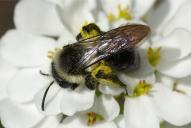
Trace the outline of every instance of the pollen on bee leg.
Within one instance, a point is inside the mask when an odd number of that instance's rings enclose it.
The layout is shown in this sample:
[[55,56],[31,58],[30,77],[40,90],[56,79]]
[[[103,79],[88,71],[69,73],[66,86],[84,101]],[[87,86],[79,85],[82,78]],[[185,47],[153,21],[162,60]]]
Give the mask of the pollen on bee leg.
[[90,126],[94,125],[96,122],[97,121],[102,121],[104,119],[101,115],[94,112],[88,112],[87,115],[87,125]]

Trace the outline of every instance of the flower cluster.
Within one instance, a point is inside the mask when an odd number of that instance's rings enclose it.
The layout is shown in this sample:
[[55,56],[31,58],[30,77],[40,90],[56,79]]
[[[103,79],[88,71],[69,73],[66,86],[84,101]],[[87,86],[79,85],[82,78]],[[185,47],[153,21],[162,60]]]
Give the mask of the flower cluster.
[[[2,125],[8,128],[101,128],[172,128],[185,126],[191,123],[191,56],[191,12],[191,2],[187,0],[176,1],[172,0],[166,0],[162,1],[158,0],[20,0],[15,8],[14,21],[16,29],[10,30],[0,39],[0,118]],[[128,96],[123,88],[101,85],[93,91],[84,86],[79,86],[74,90],[60,87],[51,75],[51,64],[54,50],[61,48],[66,45],[76,42],[76,35],[82,32],[82,27],[88,23],[94,23],[99,26],[102,31],[107,31],[125,24],[142,24],[150,26],[152,32],[148,38],[136,50],[140,57],[140,65],[138,69],[131,71],[118,72],[118,78],[127,86]],[[45,110],[42,109],[42,101],[47,88],[49,88],[44,104]]]

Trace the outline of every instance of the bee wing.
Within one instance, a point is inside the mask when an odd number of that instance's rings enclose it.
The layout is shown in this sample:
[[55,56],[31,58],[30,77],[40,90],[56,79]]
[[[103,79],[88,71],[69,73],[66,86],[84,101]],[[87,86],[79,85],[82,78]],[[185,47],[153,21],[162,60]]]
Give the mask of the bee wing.
[[134,24],[132,25],[128,25],[117,28],[104,33],[102,35],[98,36],[88,39],[83,40],[78,43],[79,44],[84,46],[86,50],[83,56],[77,64],[78,67],[82,68],[86,68],[90,66],[107,57],[112,55],[123,51],[132,48],[136,47],[140,42],[142,40],[149,34],[150,30],[148,26],[142,25],[138,25]]

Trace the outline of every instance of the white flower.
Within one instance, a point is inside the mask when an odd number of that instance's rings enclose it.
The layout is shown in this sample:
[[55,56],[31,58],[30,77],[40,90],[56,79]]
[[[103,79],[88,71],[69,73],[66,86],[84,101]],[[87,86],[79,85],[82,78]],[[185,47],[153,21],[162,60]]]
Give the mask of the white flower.
[[125,119],[123,115],[119,115],[114,121],[117,126],[117,128],[126,128],[125,123]]
[[[184,90],[179,92],[179,84],[184,83],[189,83],[189,81],[186,82],[186,79],[182,78],[190,75],[190,44],[189,44],[191,40],[190,35],[189,27],[181,26],[178,24],[171,23],[174,25],[170,32],[167,33],[164,29],[160,29],[160,35],[155,34],[153,38],[152,36],[152,41],[151,46],[143,47],[142,51],[140,50],[142,62],[140,68],[137,72],[141,74],[144,73],[150,73],[157,70],[157,81],[163,84],[157,83],[153,84],[151,91],[149,94],[136,97],[127,97],[125,103],[125,122],[127,127],[140,128],[138,127],[155,128],[160,127],[160,119],[165,120],[170,123],[175,125],[180,126],[190,123],[191,119],[191,114],[189,110],[191,104],[191,100],[189,96],[184,94]],[[120,77],[122,81],[130,81],[123,75]],[[175,19],[168,21],[168,24],[172,22],[176,22]],[[189,17],[182,18],[186,15],[181,14],[181,20]],[[174,84],[177,84],[177,89],[174,90]],[[171,78],[163,77],[164,74]],[[179,13],[180,9],[174,17],[176,17]],[[188,3],[181,6],[188,6]],[[165,26],[168,27],[168,25]],[[131,82],[128,83],[131,84]]]
[[[191,96],[191,80],[190,79],[191,77],[189,76],[186,77],[178,79],[175,81],[174,80],[175,85],[174,86],[174,90],[179,91],[179,92],[189,96]],[[167,78],[165,79],[169,79],[171,78]]]
[[[138,19],[145,15],[155,2],[155,0],[146,1],[142,0],[117,0],[119,1],[111,0],[113,1],[109,0],[103,0],[105,1],[100,1],[102,2],[102,6],[107,15],[111,15],[111,14],[115,16],[117,16],[121,12],[122,13],[120,14],[124,16],[123,18],[125,18],[129,19],[125,16],[127,16],[124,11],[127,11],[129,8],[129,12],[131,12],[131,15],[137,19]],[[147,4],[144,3],[146,2]]]
[[190,30],[189,24],[190,22],[190,14],[188,13],[190,8],[190,1],[188,0],[180,0],[176,1],[172,0],[165,0],[167,1],[159,2],[159,3],[156,8],[151,11],[150,10],[150,14],[148,18],[149,26],[150,24],[153,29],[153,31],[158,33],[160,34],[164,33],[164,29],[166,34],[172,32],[173,29],[178,27],[179,28],[185,28],[189,30]]
[[[91,12],[92,7],[91,9],[89,2],[88,4],[88,0],[80,0],[82,1],[74,0],[66,0],[68,1],[62,0],[54,0],[56,1],[48,0],[50,1],[57,6],[57,14],[59,14],[59,16],[64,25],[72,34],[76,36],[79,32],[80,28],[81,28],[85,21],[90,22],[94,22],[95,20],[92,13]],[[95,2],[93,1],[90,3],[92,4]]]
[[[49,74],[51,60],[47,58],[48,51],[53,50],[57,46],[61,46],[66,45],[68,40],[74,40],[74,36],[66,29],[57,16],[56,10],[56,6],[52,4],[47,1],[37,1],[39,0],[32,1],[28,0],[19,2],[16,7],[15,14],[15,21],[17,30],[12,30],[7,32],[1,40],[1,61],[4,63],[1,63],[2,72],[1,73],[1,79],[3,79],[1,86],[1,91],[2,99],[5,97],[11,98],[3,100],[1,104],[0,102],[1,113],[0,113],[3,125],[7,127],[29,127],[37,125],[37,127],[46,127],[47,120],[50,118],[40,112],[34,105],[34,102],[36,102],[40,110],[42,109],[38,105],[41,105],[44,91],[51,82],[53,78],[47,78],[41,75],[40,75],[39,71],[42,70]],[[46,114],[58,114],[62,112],[68,115],[73,115],[77,111],[83,111],[91,107],[94,103],[94,99],[95,91],[91,91],[83,88],[79,88],[75,91],[68,90],[62,89],[56,84],[54,84],[47,96],[46,100],[45,105]],[[58,37],[63,31],[65,35],[64,41],[60,38],[58,42],[54,39],[39,35],[46,35],[52,37]],[[20,115],[16,121],[14,116],[10,117],[12,114],[19,112],[19,110],[23,111]],[[27,119],[25,124],[22,123],[23,118],[25,117],[28,111],[33,112],[27,114],[32,117]],[[26,104],[34,106],[33,108],[27,108]],[[7,106],[14,106],[9,109],[8,110]],[[39,116],[39,118],[34,117],[33,114]],[[6,115],[7,111],[11,114]],[[13,120],[7,121],[10,118]],[[56,119],[56,116],[52,117]],[[32,113],[35,111],[36,113]],[[62,40],[63,42],[59,41]]]
[[34,103],[23,104],[17,103],[14,102],[9,99],[5,99],[1,101],[0,106],[1,123],[5,126],[9,128],[27,128],[31,127],[38,128],[46,128],[50,123],[52,127],[57,127],[60,121],[60,118],[57,116],[50,116],[48,117],[39,112]]
[[114,122],[113,121],[118,115],[120,110],[119,105],[112,96],[108,95],[102,95],[95,99],[95,101],[94,106],[88,110],[83,112],[76,113],[76,114],[70,117],[66,117],[63,121],[59,128],[90,128],[117,128]]
[[167,87],[166,86],[159,83],[155,83],[151,88],[151,92],[145,95],[144,94],[139,96],[131,97],[126,97],[124,114],[125,116],[125,120],[126,126],[131,127],[137,128],[141,127],[150,128],[159,128],[160,126],[160,119],[166,120],[168,122],[175,125],[180,126],[190,123],[191,119],[191,112],[190,114],[189,109],[191,106],[191,101],[190,97],[172,90]]
[[14,22],[17,29],[30,33],[39,35],[56,36],[56,37],[63,33],[65,30],[64,26],[60,20],[56,11],[56,6],[52,4],[45,0],[23,0],[19,2],[18,3],[15,8],[14,17]]
[[[94,1],[88,0],[22,0],[16,6],[14,19],[17,30],[8,31],[0,41],[0,59],[3,63],[0,64],[0,81],[1,96],[0,103],[0,117],[4,126],[10,128],[26,128],[30,127],[39,128],[55,127],[64,128],[89,128],[143,128],[159,128],[162,120],[178,126],[182,126],[191,122],[191,115],[190,110],[191,104],[190,81],[191,45],[190,47],[191,37],[190,16],[189,12],[191,4],[188,0],[184,0],[176,2],[172,0],[168,0],[153,7],[155,0],[121,0],[117,1],[99,0]],[[41,76],[40,71],[47,74],[51,74],[51,60],[47,57],[48,51],[76,42],[75,36],[79,33],[82,26],[86,23],[95,22],[104,32],[123,24],[132,23],[148,24],[152,26],[153,32],[150,38],[136,50],[139,52],[141,61],[140,67],[137,71],[128,73],[120,72],[118,75],[121,81],[127,85],[129,96],[123,97],[124,89],[100,85],[98,90],[91,91],[84,86],[80,86],[74,90],[61,88],[54,80],[52,76]],[[164,17],[159,17],[165,14],[161,13],[168,2],[170,2],[169,10]],[[49,87],[45,100],[42,99]],[[100,91],[102,93],[99,97],[96,91]],[[65,119],[62,118],[62,114],[67,115]],[[117,102],[118,97],[121,101]],[[153,8],[152,12],[148,11]],[[44,107],[42,105],[44,100]]]
[[[2,39],[1,52],[4,57],[13,64],[19,67],[22,67],[16,75],[8,84],[8,94],[11,99],[19,102],[24,103],[35,100],[38,104],[42,104],[43,93],[44,95],[45,90],[53,79],[54,78],[47,78],[43,76],[39,73],[40,70],[44,71],[49,74],[50,69],[50,60],[46,57],[49,50],[55,47],[57,42],[52,39],[45,37],[41,37],[35,36],[17,31],[9,31]],[[49,114],[57,114],[61,112],[61,111],[68,115],[72,115],[77,111],[83,110],[90,107],[93,105],[94,97],[95,92],[87,89],[79,89],[75,91],[64,89],[60,90],[60,87],[55,83],[51,89],[47,96],[47,101],[50,105],[53,101],[53,107],[57,106],[57,109],[46,109]],[[55,100],[51,98],[49,102],[49,96],[50,98],[56,96]],[[15,52],[13,49],[16,49],[20,52]],[[79,101],[80,106],[77,105],[77,101]],[[34,97],[38,92],[38,96]],[[71,104],[73,106],[66,106]],[[49,110],[55,112],[48,112]],[[67,110],[68,107],[71,111]],[[13,55],[16,58],[12,58]],[[31,67],[29,68],[23,68],[25,67]],[[67,105],[64,104],[69,102]],[[74,101],[74,103],[70,102]],[[35,99],[38,98],[39,100]],[[84,104],[85,106],[81,105]],[[43,69],[46,68],[46,70]]]

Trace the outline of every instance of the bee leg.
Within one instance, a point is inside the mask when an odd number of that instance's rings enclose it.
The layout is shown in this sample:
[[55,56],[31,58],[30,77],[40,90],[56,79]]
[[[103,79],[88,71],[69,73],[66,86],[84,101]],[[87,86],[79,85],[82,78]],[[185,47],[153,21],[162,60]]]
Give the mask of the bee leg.
[[39,73],[44,76],[52,76],[49,74],[45,73],[40,70]]
[[87,75],[85,79],[85,84],[88,89],[92,90],[96,89],[95,88],[99,83],[97,80],[90,75]]
[[55,78],[56,82],[58,83],[61,88],[72,88],[70,89],[75,90],[79,85],[76,83],[70,83],[66,81],[63,79],[61,79]]
[[97,74],[96,73],[96,77],[102,84],[109,85],[110,85],[114,87],[119,87],[119,86],[123,88],[124,88],[126,94],[128,95],[128,93],[126,85],[122,82],[121,82],[117,76],[113,74],[106,74],[100,70],[99,70]]

